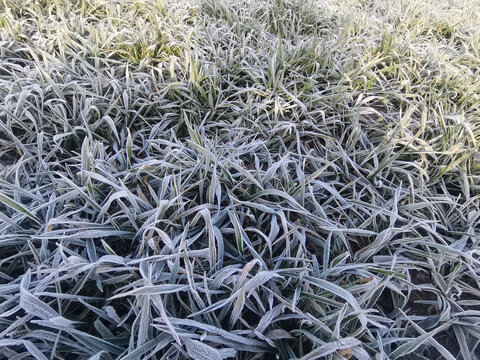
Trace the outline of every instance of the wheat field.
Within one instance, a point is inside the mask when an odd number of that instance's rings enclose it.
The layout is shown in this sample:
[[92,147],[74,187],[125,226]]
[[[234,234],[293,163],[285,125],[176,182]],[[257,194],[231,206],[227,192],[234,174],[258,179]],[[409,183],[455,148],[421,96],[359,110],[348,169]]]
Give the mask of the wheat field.
[[100,360],[167,359],[220,360],[225,359],[480,360],[480,1],[473,0],[1,0],[0,17],[0,359],[79,359]]

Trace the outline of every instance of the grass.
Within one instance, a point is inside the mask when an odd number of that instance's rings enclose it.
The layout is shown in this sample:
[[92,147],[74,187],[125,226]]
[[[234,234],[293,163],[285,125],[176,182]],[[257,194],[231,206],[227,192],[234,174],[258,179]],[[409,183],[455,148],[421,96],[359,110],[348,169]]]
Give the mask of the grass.
[[5,0],[0,10],[0,357],[11,359],[360,359],[480,359],[480,148],[480,35],[478,3],[461,0],[451,4],[438,1],[194,0],[77,0]]

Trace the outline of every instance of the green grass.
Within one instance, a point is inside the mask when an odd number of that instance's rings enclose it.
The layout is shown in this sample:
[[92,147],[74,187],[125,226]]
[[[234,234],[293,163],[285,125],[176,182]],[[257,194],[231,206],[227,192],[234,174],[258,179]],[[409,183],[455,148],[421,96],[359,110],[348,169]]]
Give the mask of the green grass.
[[480,359],[480,44],[480,5],[475,1],[241,0],[80,0],[0,1],[0,348],[0,358],[17,359],[336,359]]

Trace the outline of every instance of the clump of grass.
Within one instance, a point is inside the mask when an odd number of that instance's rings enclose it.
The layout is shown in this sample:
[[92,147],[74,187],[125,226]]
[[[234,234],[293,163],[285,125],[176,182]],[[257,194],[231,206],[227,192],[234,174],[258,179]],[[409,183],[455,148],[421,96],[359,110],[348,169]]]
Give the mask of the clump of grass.
[[181,47],[177,45],[162,44],[162,39],[155,43],[149,44],[141,40],[131,44],[116,44],[110,53],[111,56],[117,56],[137,65],[143,60],[148,59],[154,61],[165,61],[170,56],[180,56],[182,51]]
[[[2,18],[9,21],[0,30],[0,314],[0,355],[7,358],[150,359],[399,359],[416,358],[475,359],[479,351],[480,194],[478,78],[476,66],[480,61],[473,5],[444,8],[432,1],[416,8],[414,0],[396,3],[347,1],[323,3],[296,0],[230,2],[223,0],[187,1],[8,1]],[[29,37],[18,36],[14,23]]]

